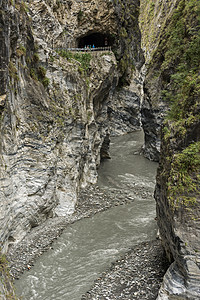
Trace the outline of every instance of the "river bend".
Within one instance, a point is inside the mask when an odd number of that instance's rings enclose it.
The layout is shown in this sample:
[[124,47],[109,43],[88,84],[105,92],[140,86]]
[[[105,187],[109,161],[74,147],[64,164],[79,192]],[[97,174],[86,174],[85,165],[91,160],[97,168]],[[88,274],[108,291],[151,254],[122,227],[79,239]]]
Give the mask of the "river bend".
[[134,245],[144,241],[150,240],[155,238],[157,229],[155,219],[155,203],[152,195],[154,190],[157,164],[146,159],[139,154],[143,141],[143,132],[136,132],[124,136],[112,138],[111,145],[111,155],[112,159],[103,161],[99,169],[99,175],[98,186],[106,193],[116,194],[122,198],[127,197],[135,200],[131,203],[126,205],[118,206],[97,214],[90,218],[86,218],[68,226],[58,240],[53,244],[53,248],[41,256],[36,262],[34,267],[29,271],[24,273],[21,277],[15,284],[17,294],[25,300],[80,300],[82,295],[90,288],[96,278],[114,261],[121,255]]

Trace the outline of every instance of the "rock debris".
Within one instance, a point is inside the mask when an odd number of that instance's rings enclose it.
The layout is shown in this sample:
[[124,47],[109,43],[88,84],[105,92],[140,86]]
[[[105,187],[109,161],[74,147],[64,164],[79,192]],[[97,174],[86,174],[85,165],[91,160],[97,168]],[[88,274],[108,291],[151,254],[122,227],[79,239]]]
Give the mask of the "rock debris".
[[83,295],[81,300],[117,300],[122,299],[133,300],[155,300],[157,296],[159,288],[168,265],[163,249],[159,240],[156,240],[148,242],[144,242],[134,247],[120,259],[113,263],[110,268],[105,271],[100,278],[95,281],[93,287],[84,295]]
[[[97,279],[90,291],[82,296],[82,300],[93,299],[98,300],[111,299],[109,300],[120,299],[146,299],[151,300],[155,299],[163,276],[166,270],[166,261],[160,241],[156,240],[157,241],[145,242],[133,248],[119,260],[113,263],[111,267],[103,273],[101,277]],[[23,272],[30,269],[34,265],[34,261],[47,250],[51,248],[53,241],[59,237],[64,229],[69,225],[81,219],[90,217],[99,212],[104,211],[112,207],[127,204],[132,202],[136,199],[125,190],[105,190],[96,186],[90,186],[85,189],[81,190],[78,203],[76,207],[75,213],[67,218],[62,217],[58,218],[49,219],[43,224],[32,229],[28,236],[18,244],[10,249],[8,255],[8,259],[10,263],[11,273],[13,279],[18,279]],[[147,188],[136,186],[135,197],[152,197],[152,192]]]

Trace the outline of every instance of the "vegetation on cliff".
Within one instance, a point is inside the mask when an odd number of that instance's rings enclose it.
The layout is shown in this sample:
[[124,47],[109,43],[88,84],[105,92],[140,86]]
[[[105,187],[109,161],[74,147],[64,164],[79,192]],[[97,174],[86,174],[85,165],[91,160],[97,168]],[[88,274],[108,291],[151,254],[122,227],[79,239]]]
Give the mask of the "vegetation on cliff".
[[194,205],[199,194],[200,154],[199,132],[200,126],[200,16],[200,3],[193,0],[186,1],[180,0],[174,12],[169,24],[165,27],[161,41],[151,63],[157,65],[157,76],[159,76],[162,84],[162,99],[168,103],[170,109],[164,125],[164,143],[170,145],[166,166],[170,167],[167,172],[169,176],[168,179],[168,196],[173,209],[182,204],[183,205],[191,208],[191,204],[195,207]]
[[[172,209],[175,209],[181,204],[189,209],[196,207],[196,198],[197,194],[200,194],[199,186],[200,178],[200,142],[196,142],[191,144],[183,150],[178,153],[174,154],[173,158],[171,162],[171,168],[169,176],[168,185],[168,193]],[[193,212],[193,218],[195,215]]]
[[[199,119],[200,115],[198,109],[200,94],[200,37],[200,17],[199,19],[200,11],[200,3],[192,0],[190,1],[180,1],[179,5],[173,16],[170,24],[166,33],[166,39],[162,40],[161,46],[164,51],[164,59],[161,68],[166,75],[166,79],[170,84],[170,90],[163,91],[165,98],[171,102],[171,109],[169,115],[169,119],[176,123],[181,121],[186,122],[186,119],[188,125],[196,119]],[[175,72],[170,75],[170,70],[175,67]]]
[[74,53],[70,51],[67,51],[63,49],[59,50],[57,50],[57,53],[61,56],[69,60],[75,60],[79,62],[80,62],[81,66],[80,65],[79,70],[85,73],[87,73],[88,70],[90,66],[90,61],[92,57],[91,53]]
[[[18,299],[15,294],[14,292],[13,285],[12,285],[7,261],[5,255],[0,252],[0,286],[2,289],[0,287],[0,298],[1,300],[2,298],[1,297],[5,297],[3,299],[16,300]],[[1,290],[5,291],[4,292],[4,295],[1,294]]]

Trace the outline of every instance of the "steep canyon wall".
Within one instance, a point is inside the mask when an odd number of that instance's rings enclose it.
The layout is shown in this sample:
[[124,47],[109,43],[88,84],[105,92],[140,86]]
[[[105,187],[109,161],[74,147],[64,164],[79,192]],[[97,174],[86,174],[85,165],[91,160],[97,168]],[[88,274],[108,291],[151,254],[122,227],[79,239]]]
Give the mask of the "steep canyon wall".
[[[41,1],[1,0],[0,5],[0,21],[1,25],[0,38],[1,45],[0,50],[1,79],[0,86],[0,128],[1,132],[0,151],[0,245],[3,252],[7,252],[9,248],[21,241],[26,234],[49,218],[69,215],[74,211],[80,187],[85,186],[89,183],[95,183],[97,179],[97,168],[100,162],[100,155],[106,155],[101,149],[110,132],[109,113],[109,106],[115,109],[113,103],[116,85],[122,86],[131,82],[133,72],[139,70],[143,62],[143,57],[140,46],[140,33],[138,25],[139,1],[122,1],[118,3],[110,1],[50,1],[46,0]],[[91,52],[84,53],[68,52],[66,48],[77,47],[81,40],[92,34],[98,34],[108,38],[113,48],[113,52]],[[2,279],[0,287],[3,299],[14,297],[12,288],[8,283],[5,258],[1,255],[0,260]],[[127,91],[128,94],[134,93],[136,106],[139,100],[137,93]],[[131,121],[134,126],[138,127],[138,122]],[[136,110],[137,116],[140,111]]]
[[[0,241],[4,252],[18,242],[32,229],[51,217],[72,214],[76,204],[79,187],[96,182],[102,144],[107,141],[109,134],[118,134],[140,128],[140,97],[144,98],[141,109],[143,127],[145,134],[144,155],[150,159],[159,160],[161,146],[161,157],[157,180],[156,196],[159,228],[164,247],[170,260],[175,261],[168,271],[158,299],[198,299],[199,267],[199,184],[199,59],[198,34],[199,30],[197,17],[200,5],[194,1],[175,0],[127,1],[92,0],[76,1],[38,0],[28,1],[0,0],[0,40],[1,44],[0,53],[0,128],[1,132],[0,147]],[[93,34],[102,34],[112,45],[112,52],[96,53],[69,53],[66,48],[77,47],[82,39]],[[172,114],[163,126],[163,121],[170,110]],[[176,169],[175,165],[185,165],[185,170]],[[140,45],[140,31],[142,35],[143,56]],[[184,162],[188,155],[193,158],[188,162]],[[144,97],[141,87],[144,79]],[[185,188],[176,190],[177,185]],[[140,16],[140,30],[137,23]],[[184,179],[187,172],[190,176]],[[142,69],[145,57],[146,63]]]
[[[130,82],[132,73],[134,68],[140,68],[143,58],[139,44],[140,34],[137,19],[139,13],[138,8],[139,2],[135,1],[131,6],[120,4],[114,4],[110,1],[35,1],[1,1],[2,46],[1,53],[2,64],[1,97],[1,210],[1,242],[4,249],[23,238],[27,232],[50,217],[67,215],[74,211],[78,191],[80,186],[96,182],[97,176],[96,169],[100,161],[100,150],[103,142],[108,133],[107,103],[111,100],[116,86],[125,82]],[[67,47],[77,47],[79,40],[92,33],[105,34],[112,42],[115,55],[111,52],[75,53],[67,51]]]
[[[108,103],[111,103],[116,86],[125,82],[130,82],[133,69],[141,67],[143,58],[140,47],[136,40],[140,40],[140,34],[137,20],[139,12],[137,0],[130,6],[123,1],[119,4],[108,1],[38,1],[13,1],[1,0],[0,5],[0,21],[1,25],[0,36],[0,69],[0,128],[1,132],[0,151],[0,245],[3,252],[7,252],[9,248],[18,243],[31,229],[40,225],[47,219],[58,216],[66,216],[73,213],[76,204],[79,188],[97,180],[97,167],[100,162],[101,149],[105,138],[109,135],[108,116]],[[107,35],[111,42],[115,52],[75,53],[66,51],[70,47],[77,47],[80,39],[90,34],[96,34]],[[0,289],[2,299],[15,298],[12,286],[9,282],[6,259],[2,254],[0,258],[0,266],[1,278]],[[134,16],[130,17],[130,10]]]
[[159,294],[158,299],[200,299],[199,285],[200,281],[200,262],[199,249],[200,231],[199,226],[200,222],[199,195],[200,154],[199,139],[200,135],[199,110],[200,106],[199,75],[200,56],[199,47],[199,24],[200,4],[195,1],[141,1],[141,9],[140,22],[142,34],[142,42],[146,58],[146,74],[144,84],[144,100],[142,106],[142,120],[145,133],[145,144],[144,153],[148,158],[156,160],[160,159],[155,195],[157,206],[157,216],[160,235],[169,260],[173,262],[166,274]]

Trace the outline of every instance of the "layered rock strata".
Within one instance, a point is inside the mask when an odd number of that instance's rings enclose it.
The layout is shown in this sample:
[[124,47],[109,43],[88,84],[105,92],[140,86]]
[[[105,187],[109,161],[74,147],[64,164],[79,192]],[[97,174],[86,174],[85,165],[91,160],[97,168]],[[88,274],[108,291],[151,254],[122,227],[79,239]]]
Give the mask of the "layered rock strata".
[[[157,205],[157,211],[158,223],[160,234],[164,248],[168,257],[169,261],[173,262],[165,276],[157,300],[168,299],[186,299],[195,300],[200,299],[200,242],[200,191],[198,178],[200,171],[198,166],[196,171],[194,166],[192,172],[188,170],[191,183],[194,187],[188,186],[182,189],[178,177],[183,175],[174,162],[177,157],[182,157],[183,145],[179,141],[175,142],[172,136],[166,141],[163,136],[161,151],[161,160],[158,172],[156,190],[155,194]],[[195,131],[200,132],[200,123],[191,130],[186,138],[194,145],[194,141],[198,139]],[[197,151],[197,156],[200,150],[200,147]],[[183,168],[184,162],[182,159],[182,167]],[[181,180],[185,184],[183,177]],[[192,151],[189,155],[193,156]]]
[[[87,183],[96,181],[96,167],[99,163],[99,153],[105,135],[106,121],[106,111],[105,102],[112,86],[116,85],[118,76],[116,70],[116,61],[112,52],[108,55],[96,54],[90,56],[88,63],[89,71],[83,69],[80,62],[73,58],[69,60],[52,52],[51,60],[43,60],[43,54],[49,48],[40,48],[36,70],[31,70],[36,77],[46,69],[46,75],[41,75],[42,80],[48,80],[48,87],[44,87],[42,83],[31,77],[26,70],[26,63],[24,57],[13,59],[12,64],[13,68],[16,73],[17,79],[10,77],[9,83],[12,88],[7,91],[5,106],[2,113],[1,128],[2,135],[1,140],[2,149],[1,162],[1,240],[6,248],[9,243],[15,242],[23,238],[27,231],[45,221],[48,217],[65,215],[73,212],[79,187]],[[23,39],[19,34],[18,39]]]
[[[100,162],[100,156],[105,157],[109,140],[108,111],[107,107],[119,82],[120,87],[130,83],[133,71],[140,68],[143,61],[143,57],[140,46],[140,33],[138,25],[139,1],[122,1],[118,2],[107,0],[78,1],[36,0],[31,1],[11,0],[0,0],[0,21],[1,25],[0,36],[1,45],[0,52],[1,77],[0,112],[0,129],[1,133],[0,146],[0,199],[0,241],[3,252],[6,252],[25,237],[32,230],[50,218],[69,215],[74,212],[79,188],[85,186],[89,183],[95,183],[97,179],[96,169]],[[93,53],[83,53],[67,52],[68,48],[78,47],[81,40],[92,34],[97,34],[108,38],[112,46],[113,52]],[[121,94],[130,98],[133,94],[136,101],[133,110],[138,114],[136,107],[139,99],[136,93],[125,88]],[[2,294],[6,295],[5,286],[1,286]],[[121,102],[121,96],[117,96],[118,101]],[[1,277],[6,281],[6,274]],[[138,127],[138,121],[133,125]],[[132,106],[129,100],[128,106]]]
[[[107,104],[110,100],[119,81],[121,86],[123,82],[129,82],[134,68],[140,68],[143,57],[139,46],[140,34],[137,20],[138,14],[138,0],[131,4],[108,1],[43,1],[36,0],[32,1],[1,1],[1,21],[2,29],[0,36],[2,42],[1,55],[1,94],[0,102],[1,124],[1,165],[0,169],[1,179],[1,192],[0,237],[3,250],[7,251],[8,247],[22,239],[29,231],[51,217],[62,216],[73,213],[75,206],[80,186],[84,186],[88,183],[95,183],[97,178],[96,168],[100,162],[100,155],[109,136]],[[105,34],[112,42],[114,52],[88,52],[84,53],[68,52],[68,48],[77,47],[80,39],[92,33]],[[140,101],[135,93],[136,102]],[[135,15],[131,18],[130,12]],[[126,39],[129,34],[130,38]]]
[[[199,155],[200,151],[199,142],[200,135],[199,112],[199,56],[199,27],[198,16],[200,12],[200,4],[194,1],[180,1],[171,1],[151,1],[146,5],[152,8],[152,12],[149,29],[152,33],[149,42],[147,36],[143,36],[143,45],[147,45],[145,49],[148,63],[144,87],[144,101],[142,107],[142,120],[146,136],[145,143],[145,153],[148,158],[158,159],[160,151],[160,159],[155,196],[157,205],[157,215],[160,234],[168,259],[173,262],[166,274],[158,298],[159,300],[180,299],[200,300],[200,286],[199,225],[200,216],[199,207],[199,182],[200,166]],[[168,7],[162,25],[160,17],[166,11],[161,8]],[[159,4],[162,11],[157,10]],[[143,27],[148,19],[144,19]],[[158,27],[156,32],[152,29]]]
[[142,33],[141,43],[145,58],[145,65],[143,68],[142,72],[144,79],[144,96],[141,111],[142,125],[145,135],[145,140],[143,150],[144,155],[150,160],[159,161],[161,139],[160,134],[162,124],[168,110],[168,104],[163,100],[162,95],[163,86],[162,81],[162,75],[160,75],[160,67],[162,62],[162,58],[154,64],[151,64],[152,57],[156,52],[159,44],[161,43],[163,31],[169,22],[177,5],[178,1],[158,1],[160,0],[152,1],[144,1],[142,0],[140,4],[140,14],[139,19],[140,29]]
[[141,111],[140,113],[141,108],[142,90],[142,85],[143,81],[141,76],[140,76],[139,72],[136,72],[133,77],[131,81],[130,85],[116,89],[113,95],[109,98],[108,109],[109,131],[112,136],[120,135],[137,130],[141,130]]

